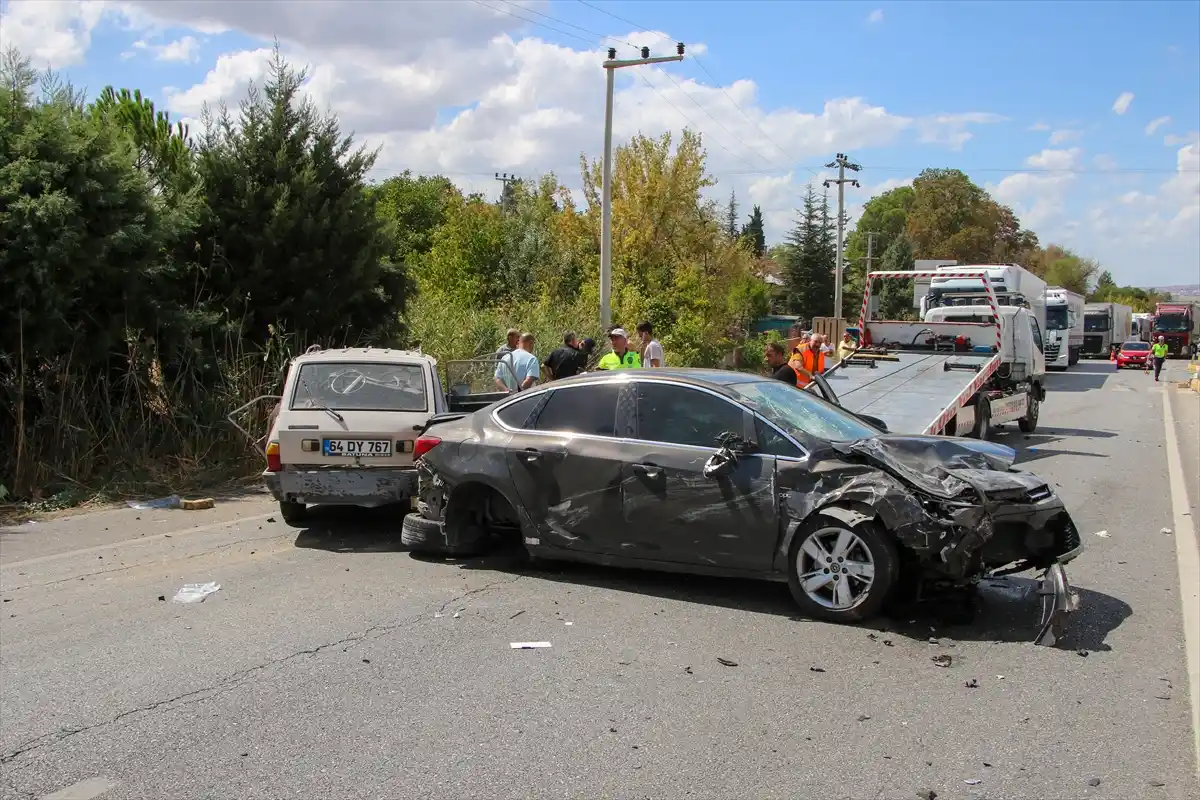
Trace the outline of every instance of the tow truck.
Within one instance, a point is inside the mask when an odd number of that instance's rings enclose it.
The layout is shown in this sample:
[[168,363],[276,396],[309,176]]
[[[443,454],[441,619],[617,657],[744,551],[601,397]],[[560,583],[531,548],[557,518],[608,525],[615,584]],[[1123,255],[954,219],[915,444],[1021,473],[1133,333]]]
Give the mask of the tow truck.
[[[985,271],[951,272],[943,268],[936,273],[885,271],[868,273],[859,322],[860,348],[823,374],[824,383],[835,396],[834,401],[851,412],[881,421],[889,432],[931,435],[970,436],[988,440],[995,426],[1016,421],[1022,432],[1032,432],[1037,426],[1041,401],[1045,399],[1045,363],[1043,334],[1035,316],[1028,307],[999,305],[992,283]],[[902,280],[929,277],[982,280],[983,290],[974,304],[928,308],[921,321],[894,321],[872,320],[879,301],[871,290],[876,280]]]

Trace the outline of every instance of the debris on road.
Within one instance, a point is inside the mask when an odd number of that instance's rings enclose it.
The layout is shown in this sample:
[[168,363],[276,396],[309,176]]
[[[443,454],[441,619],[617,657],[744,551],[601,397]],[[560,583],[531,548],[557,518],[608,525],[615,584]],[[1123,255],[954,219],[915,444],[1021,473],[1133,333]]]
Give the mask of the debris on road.
[[965,688],[979,688],[979,684],[977,680],[972,678],[965,682]]
[[1110,538],[1110,534],[1106,530],[1096,531],[1095,535],[1102,538]]
[[208,596],[220,590],[221,586],[215,582],[209,582],[202,584],[186,584],[177,591],[173,598],[173,602],[188,604],[203,602]]
[[885,639],[884,641],[883,639],[883,644],[888,647],[890,647],[894,646],[893,642],[889,639]]
[[127,505],[132,509],[137,510],[168,509],[177,509],[181,507],[182,499],[178,494],[165,497],[142,501],[127,501]]
[[684,670],[686,674],[690,675],[694,674],[692,668],[689,666],[685,666]]
[[983,780],[977,779],[968,779],[964,780],[965,784],[973,786],[981,784]]
[[1075,652],[1081,657],[1088,657],[1089,653],[1086,649],[1080,649]]
[[510,616],[510,620],[515,618],[525,613],[525,610],[521,610]]
[[728,667],[738,667],[738,662],[718,657],[717,661],[721,664]]
[[159,595],[158,598],[159,601],[165,601],[166,599],[165,595]]
[[1169,534],[1168,535],[1172,533],[1172,529],[1165,527],[1161,529],[1161,533],[1165,534]]
[[1088,785],[1092,787],[1098,787],[1101,783],[1101,779],[1093,777],[1087,781]]
[[931,660],[936,666],[946,668],[950,667],[952,663],[952,656],[945,654],[941,654],[931,657]]
[[871,719],[871,716],[867,715],[860,715],[858,718],[858,722],[863,722],[867,721]]
[[938,794],[933,789],[926,789],[918,791],[917,796],[920,800],[936,800]]
[[551,648],[551,642],[510,642],[510,649],[528,649]]
[[814,666],[811,666],[810,669],[811,672],[820,673],[824,673],[827,671],[823,668]]
[[182,501],[181,506],[182,510],[205,510],[214,508],[215,502],[213,498],[200,498],[202,499],[188,500],[186,499]]

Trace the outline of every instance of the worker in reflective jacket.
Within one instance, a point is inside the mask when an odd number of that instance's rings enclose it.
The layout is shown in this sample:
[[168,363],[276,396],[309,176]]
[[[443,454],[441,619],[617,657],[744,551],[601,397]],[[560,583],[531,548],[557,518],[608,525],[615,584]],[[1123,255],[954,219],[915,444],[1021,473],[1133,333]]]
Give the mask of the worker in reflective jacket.
[[1156,343],[1152,345],[1151,350],[1154,363],[1154,371],[1155,381],[1158,382],[1161,370],[1168,355],[1169,350],[1168,346],[1165,342],[1165,337],[1159,336]]
[[612,351],[601,358],[597,366],[599,370],[609,370],[633,368],[641,368],[641,362],[640,357],[637,352],[629,349],[627,333],[623,328],[614,328],[609,334],[610,341],[612,346]]
[[812,374],[820,374],[824,369],[824,338],[819,334],[812,334],[807,342],[801,344],[794,348],[789,364],[795,369],[797,376],[797,388],[803,388],[810,383]]

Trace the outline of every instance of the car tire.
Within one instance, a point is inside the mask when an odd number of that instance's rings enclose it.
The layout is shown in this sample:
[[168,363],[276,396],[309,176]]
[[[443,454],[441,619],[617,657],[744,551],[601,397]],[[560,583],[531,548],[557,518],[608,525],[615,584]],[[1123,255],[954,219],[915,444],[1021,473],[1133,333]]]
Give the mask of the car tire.
[[[899,577],[899,559],[895,544],[880,524],[873,520],[851,525],[819,512],[805,522],[796,533],[789,551],[788,584],[794,599],[806,616],[836,623],[857,623],[877,615],[891,595]],[[870,564],[870,583],[864,586],[862,576],[842,570],[846,563]],[[842,576],[832,580],[833,585],[807,586],[804,578],[835,574]],[[825,553],[825,558],[843,558],[841,562],[833,561],[818,574],[814,553]],[[849,534],[852,538],[842,557],[833,554],[842,534]],[[848,589],[853,603],[838,602],[838,593]],[[820,547],[810,546],[809,542],[819,543]]]
[[986,441],[990,438],[992,431],[990,404],[986,396],[981,394],[978,398],[976,404],[975,415],[976,419],[971,433],[971,437]]
[[307,507],[304,503],[300,503],[291,501],[279,501],[280,513],[285,523],[291,525],[298,525],[302,523],[306,516],[307,512]]
[[453,545],[448,543],[445,535],[444,522],[428,519],[415,512],[406,515],[403,522],[401,534],[401,543],[408,550],[419,553],[452,556],[471,556],[480,554],[487,549],[487,536],[468,537]]
[[1025,416],[1018,420],[1019,430],[1024,433],[1032,433],[1036,429],[1040,413],[1040,403],[1036,392],[1031,392],[1028,396],[1028,408]]

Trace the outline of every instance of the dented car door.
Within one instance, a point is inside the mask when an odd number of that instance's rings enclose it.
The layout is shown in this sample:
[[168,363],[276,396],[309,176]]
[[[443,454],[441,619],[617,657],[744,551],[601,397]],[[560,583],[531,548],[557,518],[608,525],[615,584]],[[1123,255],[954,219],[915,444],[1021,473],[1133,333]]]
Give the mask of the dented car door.
[[[551,390],[520,429],[514,431],[506,450],[509,472],[540,545],[603,553],[601,542],[620,524],[621,495],[620,478],[625,454],[616,436],[618,397],[623,388],[616,384],[576,386]],[[496,413],[503,414],[506,406]]]
[[768,454],[741,454],[726,474],[706,477],[704,466],[718,450],[722,432],[752,439],[752,416],[744,408],[714,393],[680,385],[637,380],[636,437],[639,441],[623,471],[623,520],[614,554],[651,560],[749,570],[769,570],[780,523],[775,498],[775,458]]

